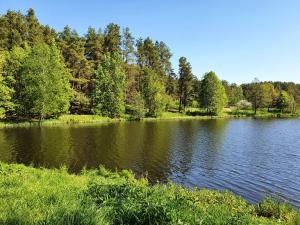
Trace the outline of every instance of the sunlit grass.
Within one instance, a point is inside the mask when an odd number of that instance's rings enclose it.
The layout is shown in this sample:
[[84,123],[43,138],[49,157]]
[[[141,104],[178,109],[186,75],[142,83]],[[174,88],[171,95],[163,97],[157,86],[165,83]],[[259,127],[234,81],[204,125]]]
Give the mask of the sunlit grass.
[[[197,119],[201,119],[234,118],[246,117],[261,118],[286,118],[299,117],[300,113],[299,110],[295,113],[290,113],[270,112],[266,109],[259,109],[255,115],[254,110],[237,110],[234,108],[225,108],[222,113],[217,116],[212,116],[207,114],[207,112],[203,109],[188,107],[184,111],[180,113],[175,110],[162,113],[159,117],[153,118],[144,118],[141,120],[176,120]],[[16,122],[17,121],[0,121],[0,127],[25,127],[32,126],[49,125],[70,124],[74,124],[103,123],[112,122],[129,121],[133,119],[129,114],[125,114],[120,118],[113,118],[105,117],[97,115],[75,115],[65,114],[67,115],[62,115],[55,119],[48,119],[41,121],[36,120]]]
[[111,172],[103,168],[91,171],[85,171],[80,175],[69,175],[65,169],[54,170],[36,169],[19,165],[11,165],[0,163],[0,224],[36,225],[40,224],[59,225],[72,224],[91,225],[114,224],[226,224],[299,224],[300,214],[287,205],[268,200],[256,206],[248,204],[245,200],[230,193],[207,190],[190,190],[170,183],[166,185],[158,184],[153,186],[149,185],[146,179],[137,180],[131,172],[125,170],[117,173]]

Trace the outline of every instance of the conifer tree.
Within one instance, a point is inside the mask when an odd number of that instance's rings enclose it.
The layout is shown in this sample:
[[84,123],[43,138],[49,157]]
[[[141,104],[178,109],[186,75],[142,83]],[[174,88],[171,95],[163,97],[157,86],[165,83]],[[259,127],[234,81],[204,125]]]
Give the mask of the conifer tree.
[[135,40],[130,32],[129,28],[127,27],[126,27],[123,32],[122,39],[122,51],[123,59],[126,64],[135,62],[134,61],[135,49],[134,47],[135,41]]
[[104,53],[104,37],[100,29],[97,33],[96,30],[94,28],[90,27],[89,26],[87,34],[85,36],[86,41],[85,44],[85,55],[88,61],[89,60],[91,62],[92,66],[92,68],[96,70],[98,67],[98,66],[100,63],[101,58]]
[[62,52],[64,59],[65,64],[69,70],[72,76],[71,84],[73,91],[74,97],[71,102],[71,113],[84,113],[89,112],[89,85],[91,73],[91,67],[89,62],[85,56],[85,48],[84,50],[85,41],[81,38],[79,36],[75,30],[71,31],[71,30],[67,25],[58,37],[58,44]]
[[192,69],[190,64],[185,57],[181,57],[179,60],[179,77],[178,81],[179,101],[179,111],[180,113],[183,107],[184,110],[189,101],[192,94],[193,84],[193,78]]
[[104,49],[106,53],[121,54],[121,39],[120,26],[116,24],[112,23],[109,23],[105,29],[104,34]]

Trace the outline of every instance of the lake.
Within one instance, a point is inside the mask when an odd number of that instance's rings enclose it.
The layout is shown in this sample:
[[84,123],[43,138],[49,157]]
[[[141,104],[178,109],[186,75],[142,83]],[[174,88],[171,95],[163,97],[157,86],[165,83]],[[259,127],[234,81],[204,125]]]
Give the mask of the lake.
[[265,119],[261,120],[249,119],[217,119],[215,120],[194,120],[126,122],[96,125],[62,125],[56,126],[0,128],[0,160],[4,162],[14,162],[41,167],[53,168],[66,165],[71,172],[77,173],[83,168],[96,168],[101,164],[110,169],[131,169],[138,175],[145,175],[152,182],[166,182],[170,180],[188,187],[195,187],[222,190],[227,189],[245,198],[250,202],[256,202],[267,196],[274,196],[287,201],[296,206],[300,207],[300,119]]

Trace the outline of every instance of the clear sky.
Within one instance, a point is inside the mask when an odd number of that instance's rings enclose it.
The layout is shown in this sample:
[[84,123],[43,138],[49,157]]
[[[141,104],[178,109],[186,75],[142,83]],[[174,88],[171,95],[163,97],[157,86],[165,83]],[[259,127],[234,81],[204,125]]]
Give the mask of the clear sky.
[[292,81],[300,83],[300,0],[171,0],[151,0],[147,1],[137,0],[88,0],[84,1],[74,0],[70,1],[62,0],[0,0],[0,14],[5,13],[9,9],[24,11],[31,7],[35,9],[37,16],[42,24],[48,24],[60,32],[65,24],[76,29],[80,34],[84,34],[89,26],[103,28],[110,22],[117,23],[123,27],[128,26],[136,38],[149,36],[155,40],[161,40],[167,43],[173,53],[173,66],[176,72],[179,56],[185,56],[191,62],[194,74],[201,78],[206,71],[214,70],[221,79],[225,79],[231,82],[251,82],[255,76],[263,81],[268,80]]

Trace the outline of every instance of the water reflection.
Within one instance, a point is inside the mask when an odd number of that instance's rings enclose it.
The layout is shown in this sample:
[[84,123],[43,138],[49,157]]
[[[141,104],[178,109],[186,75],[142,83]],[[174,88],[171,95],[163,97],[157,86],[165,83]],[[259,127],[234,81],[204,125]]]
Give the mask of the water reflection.
[[71,172],[80,172],[83,167],[90,168],[96,168],[101,164],[111,169],[131,169],[139,175],[147,173],[151,182],[165,182],[169,179],[187,186],[207,187],[217,189],[228,189],[246,198],[250,201],[258,201],[266,195],[275,195],[287,200],[300,207],[300,148],[300,120],[220,120],[206,120],[130,122],[98,125],[15,128],[0,129],[0,160],[6,162],[15,162],[33,165],[39,167],[60,167],[65,164]]

